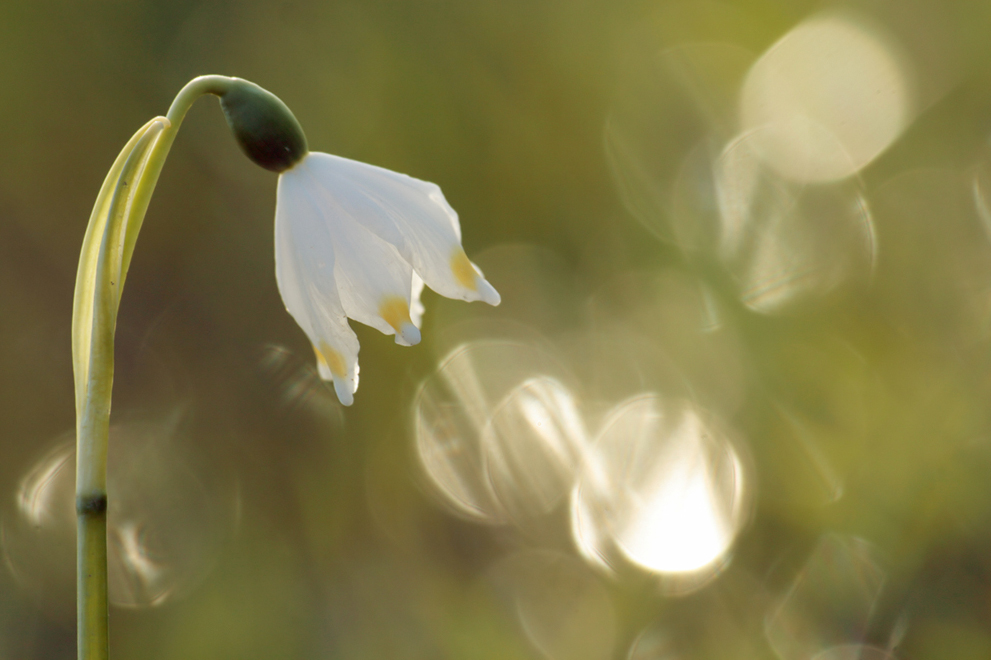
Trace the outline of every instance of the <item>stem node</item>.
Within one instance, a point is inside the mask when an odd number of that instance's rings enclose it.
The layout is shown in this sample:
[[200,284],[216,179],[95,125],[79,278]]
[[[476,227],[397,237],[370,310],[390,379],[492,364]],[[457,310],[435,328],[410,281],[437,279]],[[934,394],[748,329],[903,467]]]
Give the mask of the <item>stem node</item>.
[[107,511],[107,496],[104,494],[98,494],[99,495],[78,496],[76,503],[76,512],[80,516],[103,513]]

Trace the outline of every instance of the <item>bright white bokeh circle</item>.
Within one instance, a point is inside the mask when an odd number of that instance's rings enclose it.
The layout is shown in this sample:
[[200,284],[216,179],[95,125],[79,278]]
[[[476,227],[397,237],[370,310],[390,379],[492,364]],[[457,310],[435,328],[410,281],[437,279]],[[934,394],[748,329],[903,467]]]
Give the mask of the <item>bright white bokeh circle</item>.
[[671,583],[673,591],[690,591],[700,587],[718,573],[748,517],[751,485],[743,459],[726,433],[714,419],[688,400],[666,400],[654,395],[645,395],[620,403],[606,421],[593,451],[587,456],[583,477],[572,497],[572,530],[578,550],[592,565],[609,570],[623,564],[648,573],[683,578]]
[[745,78],[741,95],[740,119],[743,132],[760,129],[760,153],[768,165],[787,179],[806,182],[833,181],[853,175],[891,145],[909,123],[912,113],[912,86],[907,65],[890,40],[845,15],[825,15],[810,19],[798,25],[767,50],[753,65]]

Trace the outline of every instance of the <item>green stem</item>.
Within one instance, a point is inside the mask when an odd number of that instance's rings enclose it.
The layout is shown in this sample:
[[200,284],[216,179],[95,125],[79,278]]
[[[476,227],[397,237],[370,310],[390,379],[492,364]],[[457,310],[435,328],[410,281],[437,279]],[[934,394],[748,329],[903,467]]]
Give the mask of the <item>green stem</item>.
[[182,120],[196,99],[204,94],[224,95],[233,79],[220,76],[202,76],[191,81],[178,94],[165,118],[154,118],[131,138],[108,173],[94,207],[81,250],[73,308],[72,344],[76,394],[77,428],[77,459],[76,474],[78,659],[83,660],[108,660],[107,517],[106,470],[114,360],[114,334],[121,293],[141,225],[162,168]]
[[135,214],[133,230],[129,230],[125,238],[122,272],[126,275],[137,236],[160,173],[183,120],[187,112],[198,98],[206,94],[221,96],[230,88],[233,79],[223,76],[209,75],[195,78],[186,84],[176,96],[166,116],[168,125],[149,159],[146,174],[139,183],[135,195]]
[[117,300],[114,249],[127,218],[133,182],[140,178],[147,155],[164,128],[162,123],[153,121],[141,129],[118,158],[101,192],[84,241],[77,281],[73,323],[73,346],[77,393],[77,473],[76,477],[77,537],[77,593],[79,658],[105,660],[108,652],[107,609],[106,468],[110,405],[113,376],[113,335],[116,318]]

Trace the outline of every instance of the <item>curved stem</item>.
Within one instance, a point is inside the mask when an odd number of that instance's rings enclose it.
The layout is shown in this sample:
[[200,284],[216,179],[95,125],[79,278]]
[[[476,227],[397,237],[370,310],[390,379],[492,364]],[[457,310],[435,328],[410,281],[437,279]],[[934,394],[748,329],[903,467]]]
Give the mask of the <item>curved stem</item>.
[[176,96],[166,116],[176,130],[190,107],[201,95],[208,94],[220,96],[227,92],[233,81],[231,77],[215,75],[206,75],[194,78],[185,85]]
[[107,517],[106,470],[114,360],[114,334],[121,293],[140,228],[160,173],[183,118],[196,99],[205,94],[224,95],[233,80],[222,76],[203,76],[190,81],[176,97],[166,117],[153,119],[135,134],[121,152],[107,176],[95,204],[83,242],[77,276],[73,309],[72,343],[76,393],[77,429],[77,464],[76,468],[78,656],[80,660],[108,660]]
[[135,221],[125,236],[122,270],[122,281],[126,276],[134,246],[147,208],[162,168],[184,118],[189,109],[198,98],[206,94],[221,96],[230,88],[233,79],[225,76],[209,75],[196,77],[183,87],[173,101],[165,118],[167,126],[149,158],[145,176],[138,182],[134,200],[135,214]]

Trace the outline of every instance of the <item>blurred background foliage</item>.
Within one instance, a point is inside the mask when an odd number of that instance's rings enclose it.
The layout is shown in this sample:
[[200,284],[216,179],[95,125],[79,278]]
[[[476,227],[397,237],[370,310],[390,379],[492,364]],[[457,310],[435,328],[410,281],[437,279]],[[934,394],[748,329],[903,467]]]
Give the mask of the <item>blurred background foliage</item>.
[[512,658],[673,660],[699,658],[864,659],[991,658],[991,150],[991,4],[966,0],[885,2],[571,0],[196,2],[6,0],[0,7],[0,437],[3,570],[0,574],[0,659],[67,658],[74,655],[70,310],[80,240],[102,178],[126,139],[195,75],[214,73],[246,77],[279,95],[300,118],[311,147],[436,181],[461,217],[465,248],[503,295],[502,307],[466,305],[427,294],[423,345],[404,349],[360,326],[362,378],[354,407],[344,410],[314,372],[312,350],[280,302],[273,275],[272,227],[276,179],[242,158],[211,98],[199,102],[187,116],[148,213],[119,316],[111,462],[111,649],[114,658]]

